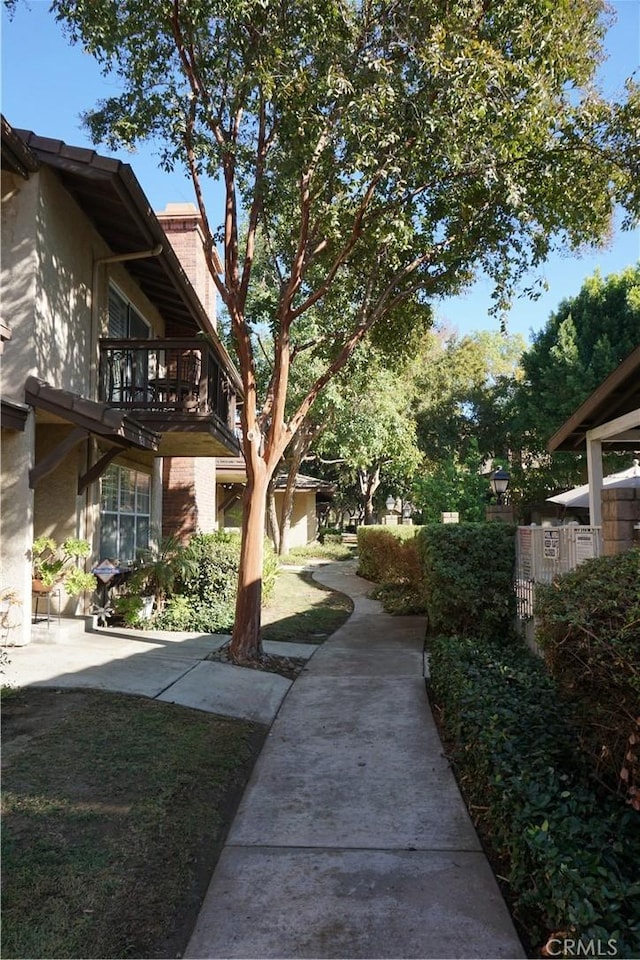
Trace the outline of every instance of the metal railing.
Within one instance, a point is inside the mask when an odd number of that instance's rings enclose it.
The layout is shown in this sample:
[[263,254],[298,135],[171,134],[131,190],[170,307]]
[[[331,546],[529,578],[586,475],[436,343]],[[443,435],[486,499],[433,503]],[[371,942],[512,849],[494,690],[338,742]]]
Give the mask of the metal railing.
[[100,341],[100,399],[115,407],[141,412],[174,414],[214,414],[232,431],[235,412],[235,390],[213,349],[200,339],[171,339],[166,340],[132,339],[104,339]]

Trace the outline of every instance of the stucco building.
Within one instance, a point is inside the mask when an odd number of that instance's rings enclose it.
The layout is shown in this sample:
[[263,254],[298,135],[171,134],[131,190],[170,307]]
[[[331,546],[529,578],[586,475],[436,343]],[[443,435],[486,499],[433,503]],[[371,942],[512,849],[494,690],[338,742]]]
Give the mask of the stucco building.
[[188,534],[217,527],[215,457],[240,454],[234,431],[236,399],[241,389],[240,379],[216,332],[214,291],[209,272],[203,276],[196,208],[174,207],[156,217],[129,165],[99,154],[13,128],[2,118],[2,239],[1,474],[2,492],[0,589],[15,591],[24,612],[17,642],[29,639],[31,616],[31,546],[36,536],[49,535],[60,541],[70,535],[90,540],[92,551],[86,568],[106,556],[125,562],[134,558],[138,549],[166,533]]

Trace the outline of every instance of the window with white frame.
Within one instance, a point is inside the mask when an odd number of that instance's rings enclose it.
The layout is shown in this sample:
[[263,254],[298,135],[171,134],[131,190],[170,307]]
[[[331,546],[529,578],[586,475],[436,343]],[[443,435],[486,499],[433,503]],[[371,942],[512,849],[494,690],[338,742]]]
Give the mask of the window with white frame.
[[111,465],[101,477],[100,518],[100,557],[112,559],[125,563],[135,560],[138,551],[149,547],[151,500],[151,479],[150,475],[124,467]]

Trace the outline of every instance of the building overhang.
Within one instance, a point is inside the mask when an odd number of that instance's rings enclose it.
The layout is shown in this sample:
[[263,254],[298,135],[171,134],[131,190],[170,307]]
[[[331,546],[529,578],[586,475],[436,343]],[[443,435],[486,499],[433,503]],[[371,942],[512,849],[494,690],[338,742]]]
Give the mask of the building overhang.
[[27,404],[50,413],[63,420],[92,434],[106,438],[124,447],[133,447],[154,452],[158,450],[160,439],[159,435],[122,411],[103,403],[87,399],[80,395],[54,387],[37,377],[30,376],[25,383],[25,400]]
[[200,301],[136,177],[130,165],[113,158],[105,157],[90,149],[70,146],[60,140],[40,137],[31,131],[12,128],[3,121],[3,163],[5,163],[5,144],[20,143],[37,165],[51,168],[115,254],[125,254],[163,246],[158,256],[128,261],[127,270],[165,319],[169,336],[191,335],[197,331],[205,332],[238,392],[242,393],[242,381],[211,320]]
[[18,432],[23,432],[25,428],[26,422],[31,408],[26,404],[19,403],[5,398],[0,398],[0,424],[2,428]]
[[588,437],[605,444],[608,450],[619,451],[631,451],[640,450],[640,346],[638,346],[596,389],[550,439],[547,446],[550,452],[564,451],[578,453],[586,450]]
[[94,436],[109,444],[108,449],[99,456],[78,479],[77,491],[80,496],[88,486],[99,479],[112,461],[125,450],[135,450],[156,453],[161,437],[123,412],[102,403],[89,400],[79,395],[52,386],[45,381],[32,376],[27,379],[25,387],[25,399],[28,404],[41,412],[53,422],[68,424],[71,428],[66,434],[29,472],[29,486],[33,490],[68,457],[74,449]]

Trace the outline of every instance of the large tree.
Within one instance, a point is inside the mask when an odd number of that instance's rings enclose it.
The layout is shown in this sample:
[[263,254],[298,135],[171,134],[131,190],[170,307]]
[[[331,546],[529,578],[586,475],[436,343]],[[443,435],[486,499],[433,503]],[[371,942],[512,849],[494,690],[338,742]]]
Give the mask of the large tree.
[[[546,447],[549,439],[562,424],[640,342],[640,262],[603,278],[598,272],[586,279],[577,294],[561,302],[522,357],[523,376],[512,391],[510,415],[506,418],[513,455],[513,486],[522,499],[534,501],[583,481],[586,460],[573,454],[547,454]],[[616,461],[611,460],[610,466],[615,469]]]
[[[261,576],[266,491],[270,478],[315,399],[368,333],[404,300],[447,296],[483,269],[496,281],[498,305],[530,265],[541,263],[557,238],[565,248],[596,241],[608,232],[615,198],[637,202],[637,159],[631,146],[638,115],[638,89],[630,88],[628,102],[619,110],[601,100],[590,84],[600,58],[605,24],[602,0],[299,0],[54,0],[52,7],[71,33],[115,76],[122,92],[100,105],[88,118],[96,139],[129,144],[148,137],[160,142],[165,165],[184,164],[191,177],[202,216],[212,275],[231,319],[245,395],[241,418],[247,475],[237,610],[231,650],[237,660],[259,655]],[[335,335],[335,352],[292,414],[286,412],[289,374],[298,343],[298,325],[310,307],[327,301],[337,276],[350,285],[349,302],[356,306]],[[258,397],[253,339],[245,315],[258,227],[269,241],[278,278],[274,368],[265,394]],[[225,196],[221,225],[203,201],[203,181],[220,176]],[[211,252],[218,239],[224,244],[224,277],[216,275]],[[244,210],[248,228],[241,244],[239,221]]]

